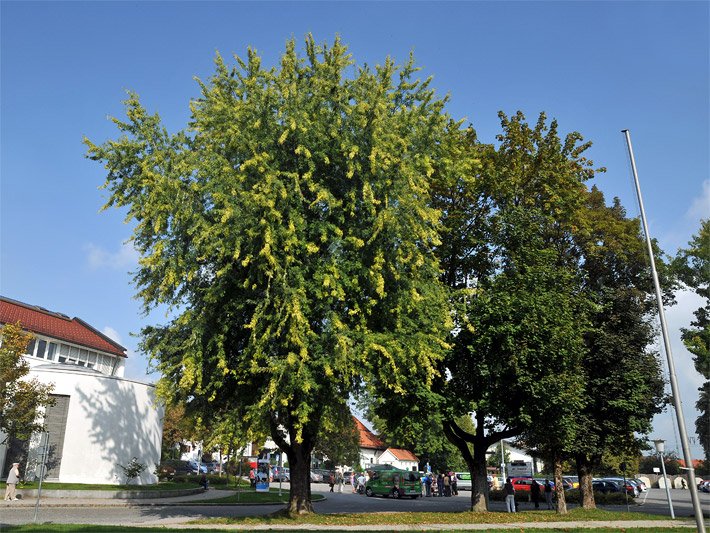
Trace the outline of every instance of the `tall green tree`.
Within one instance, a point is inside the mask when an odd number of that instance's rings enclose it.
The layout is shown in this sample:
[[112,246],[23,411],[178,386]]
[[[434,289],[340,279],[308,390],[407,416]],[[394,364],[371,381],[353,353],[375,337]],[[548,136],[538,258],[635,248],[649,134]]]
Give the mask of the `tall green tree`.
[[12,439],[28,439],[34,432],[42,430],[44,426],[40,411],[54,402],[50,396],[54,386],[40,383],[36,378],[28,379],[30,366],[23,356],[27,350],[27,346],[34,336],[24,331],[19,324],[5,324],[0,331],[0,432],[5,434],[5,440],[1,443],[5,443]]
[[688,287],[694,290],[696,294],[705,300],[705,304],[694,312],[695,319],[691,323],[689,328],[682,329],[682,339],[686,347],[693,355],[695,368],[706,380],[699,389],[699,395],[696,406],[700,414],[695,423],[696,433],[704,451],[706,469],[710,462],[710,219],[706,219],[701,222],[699,231],[688,244],[688,248],[680,250],[674,262],[675,270],[681,280]]
[[352,68],[354,62],[339,38],[330,45],[317,45],[309,35],[302,56],[290,40],[277,68],[265,68],[254,50],[230,67],[217,55],[215,75],[200,84],[201,96],[191,102],[192,117],[186,130],[169,135],[158,116],[149,114],[132,93],[126,103],[127,121],[114,119],[121,136],[102,144],[88,143],[88,157],[105,164],[109,197],[105,207],[126,207],[128,220],[136,223],[131,241],[142,256],[134,280],[146,311],[162,304],[174,314],[167,324],[144,327],[141,348],[152,356],[162,374],[159,390],[174,402],[185,402],[187,411],[204,414],[227,412],[246,426],[266,429],[287,456],[291,472],[290,513],[310,513],[309,459],[328,412],[343,409],[350,393],[364,378],[376,378],[390,395],[402,394],[409,382],[430,383],[442,354],[449,320],[434,247],[439,243],[436,212],[429,204],[429,178],[447,119],[429,81],[416,79],[413,59],[398,67],[389,57],[381,66]]
[[[574,215],[580,204],[585,181],[594,175],[592,164],[583,154],[589,145],[575,132],[560,139],[557,123],[541,114],[534,125],[529,124],[521,112],[509,117],[502,113],[498,147],[478,146],[470,155],[479,161],[474,177],[468,177],[463,187],[476,199],[475,222],[468,214],[448,219],[457,224],[454,232],[467,235],[470,240],[458,250],[447,250],[450,254],[441,264],[454,264],[459,271],[455,292],[457,328],[446,363],[455,388],[461,392],[447,405],[455,411],[476,411],[475,433],[465,432],[449,417],[445,426],[449,437],[465,455],[464,444],[473,443],[473,455],[467,459],[473,476],[472,509],[487,509],[486,450],[501,439],[520,435],[534,423],[543,422],[533,418],[543,400],[558,405],[550,398],[564,391],[549,385],[555,373],[579,344],[576,334],[578,321],[573,312],[579,305],[572,297],[577,291],[564,289],[575,282],[571,266],[575,261],[570,244]],[[576,402],[573,394],[570,405]]]
[[654,415],[662,410],[665,403],[662,369],[657,352],[651,349],[655,339],[654,321],[656,304],[645,247],[638,219],[629,219],[617,198],[608,207],[601,192],[594,186],[586,196],[585,206],[581,211],[575,238],[579,252],[584,294],[591,303],[589,310],[589,327],[585,334],[586,348],[583,359],[585,407],[580,414],[580,424],[573,454],[579,477],[583,508],[595,507],[591,477],[602,465],[604,455],[637,457],[642,449]]

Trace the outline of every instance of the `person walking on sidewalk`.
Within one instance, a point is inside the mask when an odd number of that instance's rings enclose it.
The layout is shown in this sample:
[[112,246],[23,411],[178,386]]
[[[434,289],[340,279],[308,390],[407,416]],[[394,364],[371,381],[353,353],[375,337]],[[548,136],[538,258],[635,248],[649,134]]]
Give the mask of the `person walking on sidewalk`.
[[19,463],[15,461],[12,465],[8,474],[6,482],[6,490],[4,500],[7,501],[15,501],[19,499],[16,496],[16,485],[18,482],[20,477],[19,468]]

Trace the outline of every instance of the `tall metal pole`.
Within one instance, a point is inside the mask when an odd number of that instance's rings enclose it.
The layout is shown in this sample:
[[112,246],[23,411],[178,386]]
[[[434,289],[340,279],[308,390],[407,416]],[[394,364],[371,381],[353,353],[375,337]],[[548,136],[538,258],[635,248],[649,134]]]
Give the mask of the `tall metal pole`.
[[500,442],[501,450],[501,465],[502,483],[505,484],[506,480],[505,464],[504,447],[504,441],[502,438]]
[[655,290],[662,333],[669,371],[669,376],[672,395],[685,462],[688,469],[688,480],[698,532],[705,533],[704,519],[698,495],[693,463],[682,408],[682,404],[676,376],[674,363],[664,311],[661,291],[653,253],[652,245],[644,208],[632,146],[629,129],[622,130],[626,139],[635,185],[651,268],[652,276]]
[[670,511],[670,515],[672,519],[675,519],[674,510],[671,498],[668,479],[666,473],[664,456],[662,452],[659,452],[660,457],[661,461],[661,465],[664,482],[665,490]]

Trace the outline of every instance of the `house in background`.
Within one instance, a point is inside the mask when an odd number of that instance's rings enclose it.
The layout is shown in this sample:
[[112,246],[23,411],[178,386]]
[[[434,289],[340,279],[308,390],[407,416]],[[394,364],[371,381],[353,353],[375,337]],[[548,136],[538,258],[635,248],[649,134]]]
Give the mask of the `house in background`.
[[395,467],[404,470],[409,470],[418,471],[419,459],[415,454],[408,450],[389,447],[379,456],[378,461],[382,464],[390,464]]
[[360,465],[363,469],[367,469],[374,465],[389,465],[406,470],[418,470],[419,459],[410,451],[397,448],[388,447],[354,415],[353,417],[360,440]]
[[[30,365],[29,378],[34,378],[42,383],[54,385],[53,396],[55,402],[43,414],[48,435],[50,452],[45,480],[73,483],[119,484],[125,482],[120,465],[128,465],[133,457],[148,466],[134,483],[147,484],[158,482],[154,472],[160,461],[163,409],[156,399],[153,385],[124,378],[126,349],[82,320],[0,296],[0,326],[19,323],[22,329],[35,335],[24,356]],[[20,460],[22,473],[26,479],[32,479],[38,460],[39,435],[28,442],[15,441],[0,446],[0,475],[6,476],[9,464]],[[0,442],[6,439],[0,433]]]

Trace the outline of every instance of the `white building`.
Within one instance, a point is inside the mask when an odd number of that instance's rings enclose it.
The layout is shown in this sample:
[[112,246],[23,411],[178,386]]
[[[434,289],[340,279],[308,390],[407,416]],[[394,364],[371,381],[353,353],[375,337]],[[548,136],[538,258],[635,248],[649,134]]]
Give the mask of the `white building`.
[[[20,323],[21,327],[35,336],[25,356],[31,367],[29,377],[54,386],[53,394],[54,404],[43,413],[49,437],[49,456],[46,480],[64,482],[116,484],[125,482],[120,465],[128,465],[133,457],[148,466],[134,483],[147,484],[158,482],[154,472],[160,460],[163,408],[156,402],[154,386],[124,378],[126,349],[81,320],[0,296],[0,325]],[[29,479],[37,461],[38,435],[28,443],[10,442],[0,446],[0,475],[5,478],[10,462],[20,461],[22,474]]]
[[418,471],[419,460],[415,454],[408,450],[389,447],[379,456],[378,460],[380,464],[390,464],[396,468],[407,470]]

